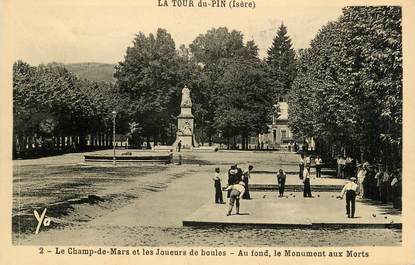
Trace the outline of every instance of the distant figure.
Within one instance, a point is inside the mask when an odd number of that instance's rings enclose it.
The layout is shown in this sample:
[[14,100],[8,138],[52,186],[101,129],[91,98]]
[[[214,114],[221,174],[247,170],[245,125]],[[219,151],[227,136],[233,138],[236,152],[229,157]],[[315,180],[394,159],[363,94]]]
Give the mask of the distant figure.
[[298,144],[296,143],[298,142],[294,142],[294,152],[298,152],[299,148]]
[[315,160],[316,173],[316,177],[319,178],[321,177],[321,172],[322,160],[319,156],[318,154]]
[[347,157],[345,160],[345,165],[344,170],[345,178],[348,178],[353,177],[354,168],[353,163],[354,163],[354,159],[352,157],[348,156]]
[[[232,165],[230,169],[228,171],[228,186],[230,186],[236,183],[237,183],[236,180],[237,170],[236,165]],[[229,189],[227,193],[227,198],[230,198],[230,194],[231,192]]]
[[264,142],[261,142],[261,150],[264,149]]
[[299,177],[301,181],[303,178],[303,174],[305,162],[304,159],[304,154],[301,154],[299,162]]
[[236,202],[236,212],[237,216],[239,214],[240,204],[240,198],[243,197],[244,193],[245,193],[245,189],[244,185],[245,185],[243,181],[240,182],[236,184],[232,185],[231,185],[226,188],[226,190],[230,191],[230,195],[229,208],[227,215],[227,216],[231,215],[234,203]]
[[349,182],[345,184],[343,188],[339,197],[340,199],[344,199],[343,198],[346,193],[346,213],[348,218],[354,218],[355,210],[355,200],[356,196],[359,192],[359,187],[356,182],[357,179],[355,177],[351,177]]
[[338,177],[344,179],[345,177],[345,172],[346,160],[345,156],[341,155],[338,159],[338,169],[339,173]]
[[377,177],[377,175],[379,172],[379,166],[377,165],[373,165],[372,168],[372,172],[370,172],[373,177],[371,178],[370,189],[371,197],[369,198],[376,200],[380,200],[380,196],[379,192],[380,188],[380,181]]
[[249,186],[250,172],[252,171],[253,167],[252,165],[249,165],[247,171],[246,169],[243,173],[243,181],[245,185],[245,192],[243,197],[241,198],[244,199],[251,199],[249,191]]
[[402,170],[398,169],[394,172],[393,177],[391,184],[392,189],[393,207],[396,209],[401,209],[402,205],[401,198],[402,194],[401,175],[401,171]]
[[311,156],[309,155],[308,154],[305,158],[305,167],[307,167],[308,171],[311,172],[310,170],[311,166]]
[[239,183],[241,181],[243,181],[243,170],[240,168],[239,168],[237,164],[235,164],[236,172],[235,177],[234,184]]
[[303,197],[312,197],[311,191],[310,178],[310,174],[308,168],[305,167],[303,173],[303,182],[304,184]]
[[309,148],[308,143],[306,140],[303,144],[302,149],[303,147],[303,152],[307,152],[308,150],[308,146]]
[[359,188],[360,193],[360,197],[363,198],[365,195],[364,189],[364,185],[363,185],[366,175],[366,168],[362,165],[364,164],[357,164],[357,177]]
[[179,153],[181,150],[181,148],[182,144],[180,139],[177,145],[177,149]]
[[381,199],[382,204],[386,204],[388,201],[389,192],[390,188],[390,176],[388,172],[386,171],[385,170],[385,166],[382,164],[380,164],[379,167],[379,171],[376,175],[375,177],[377,180],[377,184],[379,191],[380,201]]
[[213,178],[215,191],[215,203],[218,203],[223,204],[223,198],[222,194],[221,179],[219,174],[220,172],[220,168],[216,167],[218,168],[215,168],[215,174]]
[[281,169],[279,169],[279,172],[277,176],[277,180],[279,188],[279,196],[277,197],[283,197],[284,192],[285,188],[286,176],[285,172]]

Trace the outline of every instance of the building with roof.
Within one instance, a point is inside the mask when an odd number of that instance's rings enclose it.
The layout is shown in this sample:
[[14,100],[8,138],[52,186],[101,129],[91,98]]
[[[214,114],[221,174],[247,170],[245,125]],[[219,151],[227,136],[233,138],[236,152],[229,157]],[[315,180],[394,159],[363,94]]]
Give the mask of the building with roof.
[[278,111],[277,113],[273,115],[272,120],[272,124],[268,125],[269,129],[268,133],[260,134],[258,136],[258,140],[259,144],[266,148],[270,149],[279,148],[286,146],[293,140],[293,135],[290,129],[288,124],[289,118],[289,108],[288,103],[284,101],[279,101],[275,106]]

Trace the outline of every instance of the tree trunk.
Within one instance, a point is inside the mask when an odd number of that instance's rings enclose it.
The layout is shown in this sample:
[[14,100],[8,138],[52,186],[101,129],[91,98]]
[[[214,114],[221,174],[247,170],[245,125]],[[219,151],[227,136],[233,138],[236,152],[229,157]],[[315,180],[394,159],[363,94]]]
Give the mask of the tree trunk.
[[73,138],[72,137],[74,136],[71,135],[69,136],[68,137],[68,146],[70,151],[74,151],[73,148]]
[[79,146],[80,148],[78,149],[82,150],[85,150],[87,145],[86,135],[85,134],[81,134],[79,137]]
[[67,138],[64,133],[62,136],[62,150],[66,152],[67,148],[66,149],[67,145]]
[[18,146],[18,135],[14,134],[13,135],[13,151],[12,155],[14,160],[17,156],[18,152],[17,148]]
[[22,138],[21,144],[20,153],[22,156],[26,156],[27,154],[27,139],[26,135],[23,135]]
[[99,133],[99,145],[102,149],[103,146],[103,143],[104,137],[102,133]]
[[241,136],[241,149],[244,150],[245,150],[245,149],[244,135],[243,134],[239,135]]

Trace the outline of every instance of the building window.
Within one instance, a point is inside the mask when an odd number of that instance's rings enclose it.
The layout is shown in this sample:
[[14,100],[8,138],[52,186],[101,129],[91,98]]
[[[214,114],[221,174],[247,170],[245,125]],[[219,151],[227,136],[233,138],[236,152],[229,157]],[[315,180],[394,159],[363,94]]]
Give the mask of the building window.
[[285,130],[281,130],[281,138],[286,138],[287,136],[287,131]]

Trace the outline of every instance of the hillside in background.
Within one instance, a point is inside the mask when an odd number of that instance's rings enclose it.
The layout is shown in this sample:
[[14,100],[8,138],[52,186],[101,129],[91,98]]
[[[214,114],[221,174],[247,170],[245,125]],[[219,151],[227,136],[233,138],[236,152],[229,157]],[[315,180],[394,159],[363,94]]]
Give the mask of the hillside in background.
[[115,64],[95,63],[75,63],[71,64],[66,64],[65,67],[71,72],[72,72],[80,78],[84,78],[93,81],[98,81],[115,82],[113,75],[115,71]]

